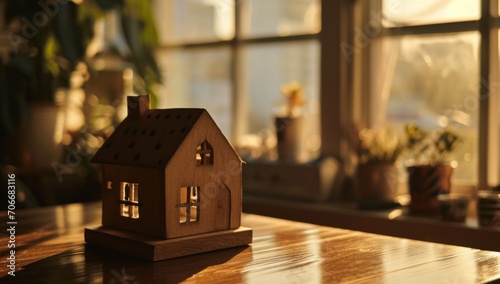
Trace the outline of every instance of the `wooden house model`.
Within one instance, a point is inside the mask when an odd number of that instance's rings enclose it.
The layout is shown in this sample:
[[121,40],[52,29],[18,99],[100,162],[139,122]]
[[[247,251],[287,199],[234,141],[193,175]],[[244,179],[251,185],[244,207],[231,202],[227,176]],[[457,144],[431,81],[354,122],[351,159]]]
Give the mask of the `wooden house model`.
[[85,230],[85,242],[127,254],[151,260],[158,260],[230,247],[249,244],[252,237],[252,229],[240,227],[242,196],[242,161],[205,109],[149,109],[149,96],[128,96],[128,115],[94,156],[92,162],[102,164],[102,226]]

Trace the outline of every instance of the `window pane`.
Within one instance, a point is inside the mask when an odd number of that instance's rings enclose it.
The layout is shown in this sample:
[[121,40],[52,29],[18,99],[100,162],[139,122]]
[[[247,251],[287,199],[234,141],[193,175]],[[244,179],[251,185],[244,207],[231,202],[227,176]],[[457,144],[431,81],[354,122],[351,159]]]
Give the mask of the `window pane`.
[[130,217],[134,219],[138,219],[139,217],[139,206],[133,205],[129,206],[131,207],[131,215]]
[[382,0],[383,21],[383,25],[388,27],[430,24],[448,22],[456,22],[461,21],[476,20],[480,18],[480,1],[476,0],[448,0],[444,1],[426,0],[415,1],[411,0]]
[[167,108],[186,107],[203,108],[207,109],[219,127],[228,138],[231,137],[232,111],[232,86],[230,72],[230,50],[227,48],[209,48],[201,50],[199,49],[194,50],[192,49],[180,51],[163,51],[158,54],[158,61],[162,69],[167,71],[164,75],[165,84],[159,90],[159,108]]
[[187,212],[186,207],[179,207],[179,223],[185,223],[187,219]]
[[189,220],[190,222],[194,222],[198,220],[198,206],[190,206],[190,220]]
[[235,5],[233,0],[154,0],[154,11],[157,22],[158,33],[160,36],[160,43],[198,42],[203,41],[228,40],[234,37],[234,9]]
[[187,202],[187,187],[181,187],[180,190],[180,197],[179,204],[186,204]]
[[120,193],[120,197],[122,201],[130,201],[130,184],[125,182],[121,182],[121,184],[120,189],[121,187]]
[[370,120],[373,126],[382,126],[386,124],[392,124],[398,128],[407,123],[415,123],[426,129],[439,129],[443,127],[450,127],[463,137],[464,141],[450,159],[458,161],[458,167],[455,171],[454,178],[470,181],[477,181],[477,162],[479,103],[479,34],[475,32],[432,36],[408,36],[382,39],[379,50],[374,46],[372,58],[376,58],[372,65],[372,94],[369,108],[371,113]]
[[240,139],[250,133],[256,135],[274,134],[274,122],[273,117],[277,114],[277,110],[284,104],[285,99],[281,92],[282,86],[291,81],[297,81],[303,86],[306,103],[304,111],[308,126],[304,134],[305,143],[307,150],[311,156],[315,155],[319,149],[318,141],[319,137],[319,43],[311,39],[311,41],[271,44],[253,45],[242,49],[242,82],[241,87],[245,108],[239,115],[240,123],[238,128]]
[[120,215],[124,217],[129,217],[129,205],[123,204],[120,205],[121,209],[120,207],[121,211],[120,209]]
[[321,8],[319,0],[248,0],[246,1],[240,1],[242,5],[242,34],[247,37],[266,36],[284,36],[296,34],[315,33],[319,32],[321,27],[320,20],[320,10]]
[[[500,114],[498,110],[500,110],[500,74],[499,70],[500,64],[500,44],[497,43],[498,47],[498,53],[496,58],[492,58],[490,62],[496,68],[497,76],[496,80],[493,77],[490,87],[490,111],[489,130],[490,145],[489,149],[490,153],[489,158],[490,158],[489,165],[488,182],[490,186],[500,186]],[[498,30],[498,36],[497,41],[500,37],[500,30]]]
[[191,203],[195,203],[199,202],[199,187],[191,187],[190,196],[190,201]]
[[139,195],[139,188],[138,183],[130,183],[131,195],[131,202],[138,203],[139,201],[138,197]]

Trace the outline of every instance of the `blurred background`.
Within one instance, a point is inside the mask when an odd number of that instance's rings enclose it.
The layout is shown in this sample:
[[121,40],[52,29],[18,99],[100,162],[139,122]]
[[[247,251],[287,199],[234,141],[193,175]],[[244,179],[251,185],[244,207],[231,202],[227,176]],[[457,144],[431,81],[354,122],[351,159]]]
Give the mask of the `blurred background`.
[[[28,207],[97,200],[100,194],[99,170],[88,161],[126,115],[124,99],[127,95],[150,95],[155,108],[192,107],[206,108],[245,161],[280,161],[275,122],[286,103],[283,88],[292,81],[298,84],[305,103],[300,105],[301,128],[297,130],[295,157],[290,163],[311,164],[326,156],[339,160],[347,180],[352,179],[358,160],[350,138],[353,129],[392,130],[397,136],[409,122],[430,130],[449,128],[463,138],[462,144],[449,158],[458,163],[453,176],[454,186],[468,192],[500,184],[500,104],[498,63],[500,20],[497,0],[451,0],[429,1],[383,0],[272,0],[75,0],[19,1],[1,0],[0,5],[0,52],[2,63],[0,69],[0,161],[3,172],[16,172],[19,204]],[[409,158],[403,155],[398,160],[398,191],[405,192],[404,161]],[[348,191],[351,182],[343,182],[338,191]]]

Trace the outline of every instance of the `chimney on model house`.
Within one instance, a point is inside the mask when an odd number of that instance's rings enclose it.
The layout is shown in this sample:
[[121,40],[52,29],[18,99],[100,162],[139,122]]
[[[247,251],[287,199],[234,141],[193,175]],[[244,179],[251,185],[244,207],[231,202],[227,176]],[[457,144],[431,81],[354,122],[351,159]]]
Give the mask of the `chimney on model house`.
[[139,119],[143,116],[149,111],[150,107],[150,100],[149,95],[145,95],[141,96],[127,96],[127,107],[128,117],[132,118],[133,119]]

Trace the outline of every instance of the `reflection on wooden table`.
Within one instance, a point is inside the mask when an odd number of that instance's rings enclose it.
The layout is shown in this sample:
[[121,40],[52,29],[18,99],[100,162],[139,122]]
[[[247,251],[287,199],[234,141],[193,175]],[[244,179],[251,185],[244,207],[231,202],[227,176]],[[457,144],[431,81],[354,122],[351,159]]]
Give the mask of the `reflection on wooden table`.
[[[431,283],[474,283],[500,279],[500,252],[494,252],[384,236],[246,214],[242,218],[242,225],[254,228],[254,237],[252,245],[156,262],[149,262],[85,245],[83,238],[83,228],[100,224],[100,204],[74,204],[65,206],[26,210],[16,212],[16,277],[8,275],[8,236],[3,230],[0,240],[0,282],[12,281],[23,283],[172,283],[178,282],[229,283],[247,282],[254,283],[313,283],[368,282],[402,283],[424,281]],[[0,220],[4,225],[7,221],[6,214],[2,211]]]

